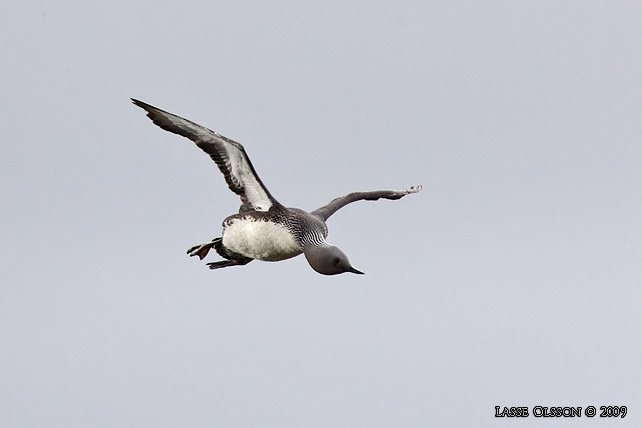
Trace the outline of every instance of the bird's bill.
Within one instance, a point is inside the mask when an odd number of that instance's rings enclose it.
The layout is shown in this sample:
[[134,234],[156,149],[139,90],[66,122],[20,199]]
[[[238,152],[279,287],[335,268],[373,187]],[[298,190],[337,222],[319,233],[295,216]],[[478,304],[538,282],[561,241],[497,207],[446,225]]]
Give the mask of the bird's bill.
[[357,274],[363,274],[365,273],[358,270],[353,267],[349,267],[351,268],[347,271],[349,272]]

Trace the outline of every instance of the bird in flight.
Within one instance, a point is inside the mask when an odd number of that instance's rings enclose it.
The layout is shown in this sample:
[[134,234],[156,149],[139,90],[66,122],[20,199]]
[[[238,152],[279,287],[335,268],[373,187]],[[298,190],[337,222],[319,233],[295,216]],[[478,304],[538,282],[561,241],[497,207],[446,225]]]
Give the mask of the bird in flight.
[[326,241],[328,233],[326,220],[339,209],[348,204],[359,200],[398,199],[421,190],[423,186],[414,186],[406,190],[380,190],[351,193],[333,200],[326,205],[311,212],[284,206],[274,198],[258,176],[244,148],[241,144],[207,128],[133,98],[132,102],[146,111],[149,118],[162,129],[188,138],[212,158],[225,178],[229,189],[240,197],[241,201],[239,212],[228,217],[223,222],[222,236],[206,243],[192,247],[186,252],[191,256],[198,256],[202,261],[212,248],[225,260],[207,263],[210,269],[245,265],[253,260],[278,261],[291,258],[303,253],[312,268],[320,274],[333,275],[347,272],[364,274],[352,266],[348,258],[340,249]]

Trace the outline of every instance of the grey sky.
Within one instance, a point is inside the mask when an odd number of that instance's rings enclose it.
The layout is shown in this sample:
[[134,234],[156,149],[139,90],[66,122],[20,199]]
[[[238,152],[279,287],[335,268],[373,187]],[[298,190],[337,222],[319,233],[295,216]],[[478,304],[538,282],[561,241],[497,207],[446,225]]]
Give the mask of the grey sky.
[[[642,7],[639,2],[162,2],[5,2],[0,6],[1,124],[4,145],[0,168],[2,238],[0,242],[0,425],[15,427],[303,427],[488,427],[503,424],[541,427],[550,422],[532,417],[519,422],[494,419],[494,406],[628,405],[630,415],[618,422],[598,418],[554,421],[575,426],[639,426],[642,421],[642,143]],[[128,99],[132,96],[193,120],[242,142],[271,193],[284,204],[311,210],[348,191],[425,185],[422,192],[397,201],[363,202],[346,207],[329,220],[330,237],[366,275],[320,276],[302,258],[214,271],[185,255],[187,248],[220,235],[220,222],[240,205],[211,161],[189,141],[156,128]]]

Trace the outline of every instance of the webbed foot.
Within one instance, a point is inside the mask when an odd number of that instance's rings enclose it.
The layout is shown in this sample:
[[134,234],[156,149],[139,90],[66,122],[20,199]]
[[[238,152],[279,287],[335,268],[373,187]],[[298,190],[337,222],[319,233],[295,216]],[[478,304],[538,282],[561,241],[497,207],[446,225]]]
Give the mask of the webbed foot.
[[202,260],[206,257],[210,250],[214,245],[215,243],[215,239],[214,241],[207,243],[195,246],[187,250],[187,254],[191,256],[191,257],[196,256],[197,256]]
[[207,263],[208,267],[213,270],[230,266],[244,265],[248,263],[254,259],[244,259],[242,260],[226,260],[217,262],[213,262]]

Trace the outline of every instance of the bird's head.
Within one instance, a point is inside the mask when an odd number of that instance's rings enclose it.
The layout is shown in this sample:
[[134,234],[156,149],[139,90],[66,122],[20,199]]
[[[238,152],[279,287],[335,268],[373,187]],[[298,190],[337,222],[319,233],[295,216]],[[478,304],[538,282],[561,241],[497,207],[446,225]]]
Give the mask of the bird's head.
[[340,249],[335,246],[326,244],[320,245],[307,245],[304,249],[304,254],[310,265],[314,270],[321,274],[328,275],[334,275],[349,272],[357,274],[364,274],[352,266],[347,256]]

